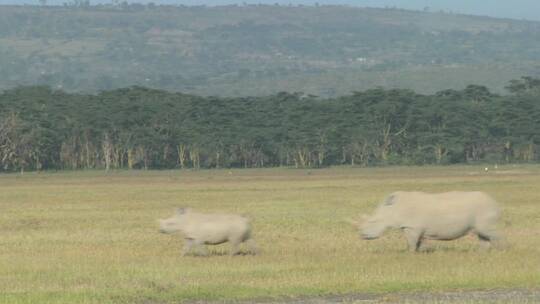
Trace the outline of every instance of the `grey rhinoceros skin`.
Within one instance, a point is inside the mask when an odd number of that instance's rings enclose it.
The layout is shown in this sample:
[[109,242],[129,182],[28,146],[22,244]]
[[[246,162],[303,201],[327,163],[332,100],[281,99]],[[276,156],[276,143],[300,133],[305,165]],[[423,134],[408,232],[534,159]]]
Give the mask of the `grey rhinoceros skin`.
[[160,232],[167,233],[181,232],[184,236],[185,242],[182,255],[186,255],[194,248],[204,255],[208,255],[204,245],[216,245],[228,242],[231,244],[231,255],[239,254],[239,245],[245,241],[248,245],[251,253],[255,254],[257,250],[254,242],[251,238],[251,227],[249,219],[240,215],[232,214],[208,213],[200,213],[184,208],[179,208],[173,216],[167,219],[160,220]]
[[500,214],[497,202],[485,193],[477,191],[466,192],[462,191],[453,191],[442,193],[408,192],[395,192],[390,195],[379,205],[374,214],[366,218],[363,224],[359,225],[361,236],[365,239],[375,239],[381,236],[387,228],[397,228],[402,229],[406,236],[410,251],[418,251],[423,240],[427,239],[440,240],[454,240],[471,232],[477,235],[479,239],[486,247],[490,247],[493,242],[499,239],[496,227]]

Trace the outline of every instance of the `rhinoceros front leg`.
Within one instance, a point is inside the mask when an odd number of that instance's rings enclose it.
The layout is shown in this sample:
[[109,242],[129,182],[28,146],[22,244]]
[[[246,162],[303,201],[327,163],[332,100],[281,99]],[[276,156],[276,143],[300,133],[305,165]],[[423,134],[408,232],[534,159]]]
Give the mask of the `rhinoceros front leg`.
[[202,242],[189,238],[191,239],[185,239],[185,244],[182,250],[182,255],[184,256],[188,254],[192,249],[196,250],[196,254],[204,256],[208,256],[208,252],[206,248]]
[[409,228],[403,228],[403,230],[406,236],[408,243],[408,248],[410,252],[415,252],[419,250],[421,243],[422,239],[422,235],[423,233],[419,229]]
[[204,246],[204,242],[195,241],[194,244],[196,247],[199,255],[204,256],[208,256],[208,251],[205,245]]
[[185,243],[183,248],[182,251],[182,256],[184,256],[188,254],[192,247],[194,242],[193,239],[185,239]]

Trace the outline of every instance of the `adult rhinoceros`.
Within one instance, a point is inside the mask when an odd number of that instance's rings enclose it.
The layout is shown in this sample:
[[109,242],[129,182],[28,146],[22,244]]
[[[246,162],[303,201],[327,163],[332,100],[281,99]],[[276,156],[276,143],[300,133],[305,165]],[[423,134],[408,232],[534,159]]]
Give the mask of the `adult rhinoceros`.
[[454,191],[452,192],[438,193],[434,194],[421,192],[396,192],[391,194],[381,203],[372,216],[364,216],[363,224],[357,223],[363,238],[369,240],[379,238],[387,228],[398,228],[404,231],[407,239],[410,251],[418,251],[423,239],[444,240],[454,240],[472,232],[477,235],[480,241],[489,247],[493,241],[497,240],[496,224],[499,218],[499,209],[494,199],[482,192],[468,192]]

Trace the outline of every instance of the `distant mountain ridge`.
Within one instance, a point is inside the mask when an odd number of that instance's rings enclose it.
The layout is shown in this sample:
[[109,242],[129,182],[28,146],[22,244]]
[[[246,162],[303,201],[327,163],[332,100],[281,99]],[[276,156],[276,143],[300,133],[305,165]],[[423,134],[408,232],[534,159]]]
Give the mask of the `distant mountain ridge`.
[[78,7],[3,6],[0,10],[0,89],[23,85],[43,84],[70,91],[92,92],[134,85],[138,85],[202,95],[240,96],[273,94],[280,91],[301,92],[322,96],[334,96],[378,86],[408,88],[427,93],[450,88],[462,88],[471,83],[488,86],[496,92],[503,92],[508,81],[524,75],[540,76],[540,22],[389,9],[372,9],[337,6],[299,7],[260,5],[209,7],[180,7],[132,4],[130,5]]
[[[200,5],[217,6],[237,4],[260,4],[273,5],[275,4],[288,6],[291,5],[347,5],[357,7],[365,7],[384,8],[389,7],[421,11],[444,11],[453,13],[516,19],[523,20],[535,20],[540,21],[540,15],[536,12],[540,11],[540,3],[536,0],[515,0],[511,1],[489,0],[476,1],[464,0],[438,0],[434,1],[418,0],[409,0],[405,1],[401,0],[245,0],[241,1],[235,0],[130,0],[129,3],[140,3],[147,4],[152,2],[158,5]],[[41,3],[48,5],[63,5],[67,3],[75,3],[82,0],[0,0],[0,5],[35,5]],[[88,0],[92,5],[120,3],[124,1],[110,0]]]

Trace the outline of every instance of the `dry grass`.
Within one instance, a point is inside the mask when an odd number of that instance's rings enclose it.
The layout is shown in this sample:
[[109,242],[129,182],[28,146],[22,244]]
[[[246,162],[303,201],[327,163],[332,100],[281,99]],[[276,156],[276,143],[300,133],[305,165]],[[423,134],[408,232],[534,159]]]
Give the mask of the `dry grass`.
[[[403,291],[444,291],[462,289],[531,288],[540,286],[540,209],[537,191],[540,184],[540,166],[504,167],[486,172],[480,167],[458,167],[390,168],[368,169],[335,168],[320,170],[280,169],[184,172],[179,171],[38,173],[0,176],[0,303],[68,303],[169,302],[194,299],[235,299]],[[355,230],[342,219],[371,211],[387,193],[397,190],[445,191],[450,190],[484,190],[503,203],[504,213],[501,228],[510,243],[506,250],[486,252],[480,250],[472,236],[453,242],[432,242],[433,252],[414,254],[406,252],[406,243],[398,232],[390,232],[382,239],[370,242],[360,240]],[[227,257],[228,246],[214,246],[212,257],[180,257],[182,242],[180,236],[162,235],[157,232],[157,218],[169,216],[176,206],[190,206],[202,211],[219,211],[245,213],[253,218],[255,237],[262,251],[258,256]]]

